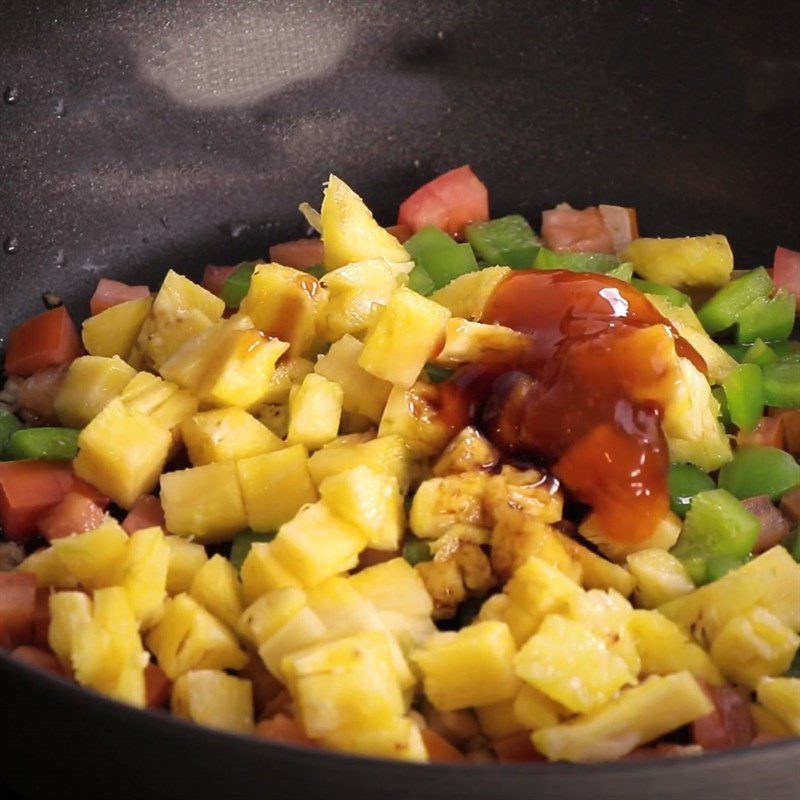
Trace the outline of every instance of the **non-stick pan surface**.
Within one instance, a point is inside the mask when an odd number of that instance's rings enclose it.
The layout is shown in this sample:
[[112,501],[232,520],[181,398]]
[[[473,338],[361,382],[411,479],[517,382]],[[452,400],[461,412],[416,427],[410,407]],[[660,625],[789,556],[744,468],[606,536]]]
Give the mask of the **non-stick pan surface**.
[[[636,206],[645,233],[668,235],[717,231],[729,234],[740,268],[769,262],[776,243],[800,249],[800,5],[795,2],[481,2],[201,0],[0,2],[0,238],[0,331],[39,310],[42,290],[60,293],[79,317],[99,276],[154,284],[168,265],[196,275],[206,263],[223,264],[265,255],[269,243],[305,233],[295,205],[302,199],[319,202],[321,181],[333,170],[354,186],[387,224],[406,193],[439,172],[468,161],[489,186],[494,213],[519,210],[531,216],[563,199],[579,206],[600,201]],[[380,797],[385,798],[796,798],[800,789],[800,744],[795,742],[695,759],[592,767],[526,766],[415,767],[292,750],[202,730],[161,714],[137,712],[15,664],[0,654],[0,781],[27,797],[94,798]]]

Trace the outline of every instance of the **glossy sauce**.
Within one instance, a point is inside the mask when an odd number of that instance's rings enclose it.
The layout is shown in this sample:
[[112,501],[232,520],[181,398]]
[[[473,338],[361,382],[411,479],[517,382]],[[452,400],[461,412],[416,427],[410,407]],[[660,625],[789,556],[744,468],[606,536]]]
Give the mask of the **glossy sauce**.
[[705,372],[705,362],[636,288],[622,281],[597,274],[532,270],[515,272],[495,289],[481,321],[501,324],[529,335],[531,345],[519,354],[498,354],[481,363],[461,367],[443,386],[442,412],[454,427],[475,423],[506,456],[531,460],[549,467],[578,500],[591,506],[606,533],[619,541],[641,541],[650,535],[668,510],[667,473],[669,464],[667,444],[659,420],[675,381],[675,350]]

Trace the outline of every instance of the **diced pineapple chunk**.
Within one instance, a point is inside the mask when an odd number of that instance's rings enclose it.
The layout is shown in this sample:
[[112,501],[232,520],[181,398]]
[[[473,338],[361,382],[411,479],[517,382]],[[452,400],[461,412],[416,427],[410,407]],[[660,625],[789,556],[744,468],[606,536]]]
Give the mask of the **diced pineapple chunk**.
[[292,389],[289,402],[289,423],[287,437],[287,444],[301,444],[313,451],[335,439],[338,433],[341,419],[343,396],[343,389],[339,384],[329,380],[316,373],[309,373],[300,386]]
[[621,542],[608,535],[594,514],[590,514],[579,526],[579,534],[596,545],[603,554],[610,559],[617,562],[624,562],[629,555],[644,550],[657,549],[668,550],[676,543],[682,528],[681,521],[674,513],[668,512],[650,536],[643,540],[635,542]]
[[240,307],[242,312],[250,317],[256,327],[266,335],[288,343],[290,356],[297,357],[308,351],[316,337],[318,327],[321,323],[327,300],[327,292],[314,277],[304,272],[272,263],[258,265],[254,271],[249,290]]
[[359,529],[367,538],[370,546],[377,549],[397,550],[404,527],[403,502],[396,479],[392,476],[376,472],[365,466],[360,466],[326,478],[320,485],[319,491],[322,498],[336,514]]
[[407,389],[414,384],[428,359],[441,345],[450,312],[442,306],[406,288],[401,288],[393,294],[387,305],[378,312],[374,324],[365,340],[359,363],[369,373]]
[[757,699],[764,707],[780,719],[796,736],[800,736],[800,678],[774,678],[764,677],[759,682],[756,688]]
[[346,571],[356,566],[359,554],[367,545],[367,538],[362,532],[334,513],[325,501],[319,501],[302,509],[292,520],[283,524],[271,545],[273,555],[298,578],[304,586],[314,586],[328,578]]
[[510,358],[516,353],[520,353],[531,346],[531,340],[529,336],[499,324],[487,324],[470,321],[460,317],[453,317],[447,321],[445,332],[445,341],[443,347],[431,360],[437,365],[452,368],[468,363],[481,362],[499,354]]
[[714,640],[710,652],[712,658],[729,680],[754,689],[762,677],[775,677],[784,673],[789,667],[800,643],[800,637],[772,613],[759,606],[754,606],[746,611],[730,619],[719,632]]
[[170,556],[170,550],[161,527],[153,527],[135,531],[128,540],[123,564],[121,585],[126,589],[129,602],[138,621],[146,628],[152,623],[166,596],[166,587]]
[[241,572],[244,599],[246,603],[251,604],[267,593],[287,587],[299,586],[301,581],[274,556],[270,542],[253,543],[242,565]]
[[432,468],[433,475],[440,477],[475,471],[490,471],[497,465],[499,458],[498,453],[490,442],[475,427],[469,426],[462,429],[449,443],[442,452]]
[[135,375],[135,370],[118,357],[109,358],[94,356],[82,356],[72,362],[59,388],[53,407],[62,425],[75,428],[83,428],[112,400],[119,396]]
[[192,536],[202,542],[213,542],[229,540],[235,533],[247,528],[247,519],[235,464],[231,462],[221,462],[163,474],[161,478],[161,500],[164,510],[167,530],[177,535]]
[[392,387],[391,383],[376,377],[365,370],[358,363],[364,345],[355,338],[348,334],[332,344],[326,354],[319,356],[314,371],[320,375],[339,384],[343,391],[343,410],[362,415],[374,422],[379,422]]
[[693,677],[687,671],[663,677],[652,676],[638,686],[625,691],[605,706],[589,714],[556,726],[542,729],[533,733],[532,740],[536,749],[550,759],[589,763],[616,760],[642,745],[712,712],[713,706]]
[[724,685],[724,680],[719,670],[705,651],[691,640],[677,625],[657,611],[638,609],[633,612],[628,626],[634,639],[641,662],[641,670],[644,675],[656,674],[661,675],[686,671],[712,685]]
[[458,523],[487,528],[490,524],[484,505],[484,496],[489,478],[485,472],[472,472],[430,479],[421,483],[414,496],[409,516],[409,525],[414,534],[421,538],[437,538],[451,526]]
[[720,287],[729,280],[733,267],[733,254],[725,236],[712,234],[704,236],[673,238],[639,238],[632,241],[621,256],[625,261],[632,262],[637,273],[648,280],[673,287],[688,286]]
[[513,272],[509,267],[495,266],[468,273],[457,278],[432,294],[431,299],[450,310],[453,316],[473,320],[481,320],[485,308],[495,289]]
[[224,301],[188,279],[170,270],[165,278],[139,333],[129,359],[136,366],[157,369],[188,340],[209,327],[222,317],[225,307]]
[[333,270],[346,265],[370,259],[383,259],[390,262],[410,262],[409,254],[396,238],[378,224],[362,199],[343,181],[334,175],[330,175],[325,190],[321,209],[322,239],[324,246],[324,265],[327,270]]
[[147,635],[147,645],[168,677],[173,680],[190,670],[201,669],[243,669],[249,658],[239,646],[232,632],[189,595],[181,594],[166,601],[161,618]]
[[513,698],[520,686],[513,667],[516,650],[514,640],[507,626],[500,621],[487,621],[471,625],[456,632],[435,634],[428,639],[424,647],[411,655],[423,675],[425,694],[436,709],[445,711],[497,703]]
[[437,413],[440,406],[440,390],[437,385],[417,382],[408,389],[398,386],[394,387],[386,403],[378,431],[378,436],[396,435],[402,438],[414,456],[424,459],[440,452],[453,435],[450,425]]
[[181,434],[193,466],[197,466],[220,461],[232,461],[271,452],[283,448],[283,442],[253,416],[240,408],[228,407],[199,413],[184,419],[181,425]]
[[113,306],[85,320],[82,327],[82,339],[87,352],[93,356],[111,357],[117,356],[127,361],[153,304],[153,297],[147,297],[127,301]]
[[756,729],[756,734],[766,734],[770,736],[782,738],[789,738],[793,736],[791,729],[778,717],[772,712],[757,703],[749,703],[750,714]]
[[237,625],[239,629],[245,631],[255,644],[260,645],[266,642],[279,630],[307,605],[307,594],[299,587],[289,586],[266,593],[251,604],[243,613]]
[[[532,517],[547,523],[555,523],[561,519],[563,511],[563,496],[541,472],[534,469],[520,470],[508,465],[503,465],[500,474],[491,476],[487,485],[485,501],[492,522],[507,521],[510,516],[526,519]],[[518,518],[517,524],[522,524]]]
[[409,718],[395,717],[390,723],[376,727],[343,729],[330,733],[323,737],[322,741],[329,748],[359,755],[419,762],[427,762],[427,752],[419,728]]
[[68,571],[84,586],[92,588],[106,587],[117,583],[120,579],[128,541],[128,536],[118,523],[108,516],[105,522],[96,529],[53,540],[51,547]]
[[249,733],[253,727],[253,691],[251,681],[229,675],[219,670],[202,669],[188,672],[179,677],[172,688],[171,709],[173,713],[199,724],[237,733]]
[[236,466],[246,513],[247,525],[253,530],[259,532],[272,532],[291,519],[305,505],[317,500],[317,492],[309,472],[310,466],[307,449],[300,444],[287,448],[237,461]]
[[279,438],[284,439],[288,431],[289,415],[288,408],[288,404],[282,404],[268,403],[255,412],[257,419]]
[[558,538],[568,553],[582,569],[582,584],[589,589],[613,589],[625,597],[631,595],[636,585],[636,578],[626,569],[598,555],[563,533],[556,532]]
[[563,717],[569,715],[569,711],[533,686],[525,684],[521,688],[513,702],[513,711],[516,718],[524,728],[533,731],[557,725]]
[[381,612],[395,612],[412,616],[429,617],[433,609],[431,599],[421,579],[412,566],[402,558],[395,558],[360,571],[349,578],[350,585],[377,608]]
[[170,433],[147,417],[137,412],[127,409],[119,398],[108,403],[80,434],[78,440],[79,452],[74,461],[74,469],[77,476],[87,481],[124,508],[129,509],[140,495],[151,492],[157,484],[167,458],[172,441]]
[[92,617],[92,601],[84,592],[66,591],[51,593],[49,600],[50,621],[48,628],[48,643],[61,662],[68,670],[72,670],[72,654],[74,649],[76,638],[80,636],[83,629],[91,623]]
[[190,595],[212,614],[232,628],[236,628],[243,611],[243,597],[238,575],[234,566],[223,556],[216,554],[196,573],[190,589]]
[[594,633],[588,625],[553,613],[543,621],[537,631],[521,649],[515,660],[516,675],[573,712],[584,713],[598,708],[609,702],[624,685],[635,682],[635,678],[625,660],[611,650],[605,640]]
[[147,416],[151,415],[174,394],[179,390],[177,385],[163,380],[158,376],[148,372],[138,372],[127,384],[120,396],[122,401],[127,409]]
[[60,589],[73,589],[79,586],[79,581],[68,569],[53,547],[46,547],[33,552],[17,567],[18,571],[31,573],[36,576],[37,587],[46,587]]
[[166,584],[167,592],[171,595],[189,592],[192,583],[196,574],[209,559],[203,546],[179,536],[166,536],[165,541],[169,550],[168,566]]
[[328,640],[328,631],[324,624],[309,607],[305,606],[294,614],[260,645],[258,653],[267,668],[279,681],[286,683],[287,677],[283,670],[284,658],[297,653]]
[[477,708],[476,712],[483,734],[493,739],[502,738],[522,731],[526,728],[519,720],[514,712],[516,697],[496,703]]
[[314,483],[318,486],[328,476],[362,465],[366,466],[377,472],[394,476],[402,492],[407,490],[410,477],[411,454],[401,438],[396,436],[386,436],[366,441],[357,437],[341,437],[315,453],[309,460],[308,467]]
[[628,567],[636,581],[636,595],[637,605],[647,609],[655,608],[667,602],[692,592],[695,587],[684,566],[677,558],[665,550],[653,548],[630,554],[627,558]]
[[[315,369],[313,364],[310,360],[300,357],[282,357],[276,365],[268,386],[267,392],[263,399],[264,404],[284,404],[288,402],[291,387],[302,382],[303,378]],[[324,376],[339,382],[337,378],[329,375]]]

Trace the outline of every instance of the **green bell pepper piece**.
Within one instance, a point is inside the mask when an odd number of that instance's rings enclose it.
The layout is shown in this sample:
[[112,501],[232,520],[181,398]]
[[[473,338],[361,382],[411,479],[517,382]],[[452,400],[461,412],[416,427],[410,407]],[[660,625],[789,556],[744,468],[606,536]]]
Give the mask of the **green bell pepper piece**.
[[[776,341],[768,343],[770,348],[781,362],[789,361],[796,363],[800,363],[800,342],[790,340],[788,341]],[[723,343],[720,346],[737,361],[742,362],[746,360],[748,354],[755,344],[737,344]]]
[[0,408],[0,453],[5,452],[12,435],[22,428],[22,422],[10,411],[4,408]]
[[777,448],[762,446],[746,446],[737,450],[732,460],[721,468],[718,478],[719,486],[725,489],[737,498],[742,499],[763,495],[769,495],[773,501],[778,500],[782,494],[800,483],[800,466],[790,454]]
[[240,570],[251,548],[254,543],[269,542],[275,538],[276,532],[264,533],[258,533],[251,531],[236,533],[232,542],[229,560],[237,570]]
[[21,429],[12,434],[4,453],[5,460],[21,460],[25,459],[58,460],[66,461],[75,458],[78,452],[78,440],[79,430],[56,427],[38,427]]
[[436,383],[444,382],[453,374],[453,370],[433,364],[425,364],[425,370],[431,382]]
[[800,408],[800,364],[793,361],[782,361],[775,364],[767,365],[763,370],[763,389],[765,402],[768,406],[784,408]]
[[779,290],[774,297],[769,298],[761,297],[757,298],[739,314],[736,339],[738,343],[751,343],[760,338],[769,341],[782,341],[788,339],[794,327],[796,305],[795,296],[784,290]]
[[[417,266],[422,268],[430,279],[434,288],[441,288],[463,274],[478,270],[478,266],[472,247],[467,243],[458,244],[448,235],[434,226],[425,226],[407,241],[404,245]],[[412,270],[409,285],[412,289],[421,276],[415,276]]]
[[417,263],[408,275],[408,282],[407,287],[412,290],[424,296],[430,295],[436,288],[432,279],[425,269]]
[[567,270],[577,272],[606,273],[615,268],[620,266],[622,262],[618,257],[610,254],[569,252],[559,253],[541,246],[534,263],[534,268],[540,270]]
[[725,395],[730,418],[733,424],[746,431],[752,431],[763,414],[764,404],[764,394],[761,368],[755,364],[740,364],[731,371],[722,384]]
[[432,554],[428,543],[410,534],[403,548],[403,557],[410,565],[414,566],[419,563],[432,560]]
[[510,215],[485,222],[473,223],[466,227],[466,238],[479,257],[490,265],[508,266],[514,269],[527,269],[532,267],[542,243],[527,221],[521,215]]
[[444,248],[453,248],[457,243],[446,233],[439,228],[429,225],[422,228],[405,242],[403,246],[416,263],[424,253]]
[[793,557],[795,561],[800,562],[800,525],[798,525],[790,535],[783,543],[785,547]]
[[235,270],[231,273],[225,281],[220,291],[220,297],[224,300],[227,307],[232,308],[238,308],[250,288],[251,281],[257,261],[246,261],[239,264]]
[[772,348],[761,339],[757,338],[753,344],[748,349],[741,360],[744,363],[752,363],[762,367],[778,362],[778,356]]
[[671,464],[668,475],[668,487],[670,499],[670,506],[673,512],[683,518],[689,510],[694,497],[702,492],[714,489],[716,485],[713,479],[706,473],[692,464]]
[[627,282],[631,282],[633,274],[633,264],[630,262],[625,262],[605,273],[608,277],[612,277]]
[[632,285],[640,291],[644,293],[664,296],[675,306],[691,305],[691,300],[688,295],[672,287],[636,278],[631,279]]
[[764,267],[759,267],[720,288],[698,311],[697,315],[706,331],[710,334],[718,333],[734,325],[738,320],[741,313],[756,299],[768,297],[775,285]]
[[706,576],[707,582],[712,582],[718,580],[731,571],[743,565],[748,559],[722,555],[724,556],[714,556],[706,560]]
[[730,414],[724,389],[720,386],[712,387],[712,394],[719,404],[719,418],[724,427],[728,427],[732,424]]
[[709,560],[724,559],[741,564],[747,559],[757,539],[760,527],[759,519],[750,512],[731,494],[723,489],[715,489],[697,494],[686,517],[680,538],[671,552],[683,563],[696,585],[702,585],[712,579],[712,574],[717,574],[724,563],[712,561],[712,569],[709,573]]

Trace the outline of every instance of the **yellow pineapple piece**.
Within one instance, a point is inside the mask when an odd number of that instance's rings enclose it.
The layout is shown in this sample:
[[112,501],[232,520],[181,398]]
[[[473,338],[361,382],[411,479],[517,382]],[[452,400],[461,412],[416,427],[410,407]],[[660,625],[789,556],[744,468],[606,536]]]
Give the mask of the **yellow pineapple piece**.
[[347,334],[331,345],[327,353],[319,356],[314,371],[318,374],[341,385],[343,392],[343,409],[366,417],[373,422],[379,422],[387,400],[392,389],[392,384],[374,376],[360,366],[359,359],[364,346],[361,342],[351,335]]
[[164,510],[167,529],[176,535],[191,536],[202,542],[228,541],[237,532],[247,528],[247,518],[237,475],[236,465],[231,462],[221,462],[163,474],[161,478],[161,502]]
[[138,497],[153,490],[164,467],[172,442],[170,433],[144,415],[126,408],[121,399],[114,399],[83,430],[78,438],[79,452],[73,463],[76,475],[94,486],[120,506],[129,509]]
[[403,500],[396,480],[393,476],[379,473],[364,465],[328,477],[320,483],[319,492],[333,512],[356,527],[366,536],[371,547],[386,550],[397,550],[404,527]]
[[704,650],[696,644],[673,622],[657,611],[638,609],[633,612],[628,627],[634,639],[641,662],[641,671],[645,675],[655,674],[664,675],[676,672],[687,671],[713,685],[724,685],[724,680],[718,668]]
[[284,447],[283,442],[253,416],[240,408],[230,407],[202,412],[184,419],[181,425],[181,434],[192,464],[196,466],[222,461],[232,461],[275,451]]
[[131,353],[131,362],[136,366],[159,369],[164,362],[179,349],[182,344],[211,325],[222,317],[225,307],[224,301],[188,279],[170,270],[164,280],[137,337]]
[[78,580],[67,568],[55,549],[51,547],[46,547],[33,552],[17,567],[18,571],[31,573],[36,576],[37,587],[46,587],[67,590],[77,588],[79,584]]
[[231,628],[236,628],[243,611],[243,596],[238,574],[234,566],[223,556],[216,554],[202,566],[195,576],[190,589],[190,595],[218,619],[224,622]]
[[655,608],[669,601],[690,593],[695,587],[684,566],[678,559],[667,551],[662,549],[645,549],[627,556],[627,565],[636,581],[636,597],[637,605],[647,609]]
[[323,744],[329,748],[358,755],[418,762],[427,762],[427,752],[419,728],[409,718],[395,717],[390,723],[374,728],[348,728],[326,734],[322,739]]
[[476,712],[482,733],[493,739],[503,738],[522,731],[526,728],[518,719],[514,709],[516,698],[512,698],[494,704],[478,707]]
[[625,568],[598,555],[581,544],[563,533],[557,532],[558,538],[572,559],[581,566],[582,574],[582,584],[589,589],[613,589],[625,597],[631,596],[637,584],[636,578]]
[[255,414],[258,420],[280,439],[285,439],[288,429],[289,419],[288,404],[278,404],[268,403],[261,407]]
[[258,265],[253,274],[249,290],[240,307],[242,312],[251,318],[255,327],[262,331],[265,335],[288,343],[290,356],[297,357],[308,351],[316,338],[318,327],[321,323],[327,302],[327,292],[314,277],[304,272],[272,263]]
[[759,682],[756,688],[758,702],[782,721],[791,731],[796,736],[800,736],[800,679],[788,677],[778,678],[763,677]]
[[358,561],[358,555],[366,546],[368,540],[362,532],[334,513],[324,500],[302,508],[293,519],[283,524],[271,545],[272,554],[298,578],[304,586],[314,586],[328,578],[354,568]]
[[687,671],[663,677],[652,676],[638,686],[625,690],[615,699],[591,713],[559,725],[538,730],[531,735],[534,747],[550,759],[589,763],[616,760],[642,745],[712,712],[714,707],[693,677]]
[[423,648],[412,654],[412,659],[422,672],[425,694],[436,709],[445,711],[474,706],[484,706],[510,699],[517,693],[520,683],[513,670],[516,647],[511,633],[506,625],[497,621],[488,621],[471,625],[458,631],[436,634],[430,637]]
[[445,341],[440,351],[433,357],[432,362],[438,365],[450,368],[454,368],[467,363],[482,362],[499,354],[510,357],[531,347],[531,337],[499,324],[487,324],[470,321],[460,317],[453,317],[448,320],[445,329]]
[[328,630],[322,621],[308,606],[304,606],[291,616],[273,633],[262,642],[258,649],[259,655],[267,668],[277,679],[284,683],[289,682],[284,670],[284,659],[288,656],[299,653],[329,639]]
[[521,470],[505,464],[498,475],[492,475],[487,484],[485,500],[488,515],[493,522],[510,522],[509,517],[517,517],[515,524],[522,525],[526,519],[533,518],[548,523],[554,523],[561,519],[563,511],[563,496],[541,472],[535,469]]
[[437,385],[417,382],[408,389],[396,385],[391,392],[386,403],[378,431],[378,436],[396,435],[402,438],[414,456],[420,458],[425,458],[440,453],[452,436],[452,429],[441,417],[439,410],[441,406],[441,391]]
[[373,259],[383,259],[389,262],[410,262],[410,256],[403,246],[387,231],[378,224],[362,199],[343,181],[334,175],[330,175],[325,190],[321,209],[322,239],[324,246],[324,267],[329,271],[357,262]]
[[93,356],[110,357],[117,356],[127,361],[153,304],[153,297],[147,297],[128,301],[113,306],[84,320],[82,328],[82,339],[87,352]]
[[[316,369],[310,360],[300,357],[282,357],[277,363],[267,388],[267,392],[263,398],[263,402],[269,404],[287,404],[292,386],[301,383],[305,376]],[[332,380],[338,380],[334,376],[324,375]]]
[[107,587],[119,582],[128,544],[128,536],[118,523],[108,516],[104,523],[96,529],[53,540],[51,547],[70,574],[86,587],[95,588]]
[[583,713],[599,708],[611,700],[624,685],[635,682],[635,678],[625,660],[611,650],[604,639],[594,633],[589,625],[552,613],[543,621],[538,630],[521,649],[514,662],[517,675],[552,699],[574,712]]
[[48,644],[68,671],[72,669],[72,655],[77,637],[81,635],[82,630],[90,624],[92,619],[92,602],[89,596],[82,592],[69,591],[53,592],[49,598],[50,621],[48,628]]
[[716,636],[710,650],[711,657],[730,681],[754,689],[762,677],[777,677],[787,671],[800,645],[800,637],[772,613],[759,606],[755,606],[730,619]]
[[313,372],[306,376],[301,385],[291,391],[289,403],[289,423],[286,442],[290,445],[301,444],[312,450],[317,449],[335,439],[338,433],[341,419],[343,396],[343,390],[340,385]]
[[421,579],[412,566],[402,558],[396,558],[367,568],[355,574],[348,579],[350,585],[377,608],[381,612],[394,612],[412,616],[429,617],[433,609],[431,599]]
[[420,484],[414,496],[409,516],[409,525],[414,534],[421,538],[436,538],[443,534],[450,526],[459,523],[480,527],[488,527],[490,523],[484,507],[484,495],[489,478],[485,472],[472,472],[438,478],[432,478]]
[[161,527],[152,527],[135,531],[128,539],[122,570],[121,584],[127,593],[129,602],[138,621],[146,627],[151,624],[165,599],[170,556],[170,550]]
[[647,280],[670,286],[687,286],[720,287],[729,281],[733,266],[733,254],[725,235],[711,234],[712,235],[676,238],[639,238],[632,241],[621,255],[623,259],[634,264],[635,271]]
[[450,312],[442,306],[406,288],[401,288],[394,293],[386,306],[382,307],[377,314],[374,325],[365,338],[363,350],[359,358],[359,364],[370,374],[404,388],[409,388],[415,383],[426,362],[441,345]]
[[119,396],[125,387],[135,375],[135,370],[118,357],[109,358],[94,356],[84,356],[76,359],[71,363],[59,388],[54,404],[54,408],[61,424],[67,427],[83,428],[112,400]]
[[179,390],[178,386],[173,383],[168,382],[149,372],[138,372],[127,384],[120,396],[127,409],[148,416],[152,415],[160,406]]
[[237,733],[249,733],[253,727],[253,691],[251,681],[229,675],[222,671],[209,669],[201,669],[188,672],[179,677],[172,688],[171,701],[171,709],[173,713],[199,724]]
[[606,533],[594,514],[590,514],[579,526],[579,534],[597,546],[600,551],[608,558],[616,562],[624,562],[628,556],[639,551],[655,549],[668,550],[676,543],[682,527],[681,520],[671,512],[668,512],[650,536],[640,542],[621,542],[614,539]]
[[453,316],[473,320],[481,320],[487,304],[495,290],[512,272],[511,268],[500,266],[493,266],[460,276],[432,294],[431,299],[450,310]]
[[479,621],[505,621],[505,616],[508,609],[511,604],[511,601],[507,594],[494,594],[487,598],[481,606],[477,619]]
[[307,449],[300,444],[283,449],[237,461],[236,468],[245,508],[247,527],[258,532],[272,532],[291,519],[305,505],[317,500],[317,492],[310,474],[310,463]]
[[521,687],[513,703],[513,713],[522,727],[532,731],[557,725],[569,712],[562,706],[534,687],[526,684]]
[[147,646],[171,681],[192,669],[227,669],[238,670],[244,667],[249,657],[239,646],[233,633],[221,622],[187,594],[181,594],[165,602],[163,612],[158,622],[147,635]]
[[252,545],[242,565],[240,574],[243,588],[243,596],[246,603],[251,604],[264,595],[286,587],[295,587],[300,585],[299,579],[274,556],[270,543],[263,542]]
[[781,738],[789,738],[793,736],[791,729],[778,717],[773,713],[757,703],[750,703],[749,706],[750,715],[755,726],[756,734],[766,734],[770,736]]
[[499,456],[492,444],[475,427],[469,426],[462,429],[449,443],[443,450],[432,468],[433,475],[439,477],[467,472],[492,470],[498,462]]
[[244,631],[254,644],[261,645],[267,641],[299,612],[307,606],[307,596],[304,590],[295,586],[289,586],[272,591],[261,596],[244,610],[237,624],[238,629]]
[[169,550],[166,584],[167,591],[171,596],[182,593],[188,593],[195,576],[208,560],[204,546],[179,536],[165,536],[165,542]]
[[410,478],[411,454],[401,438],[396,436],[385,436],[365,441],[355,434],[355,438],[341,437],[313,454],[307,465],[314,483],[319,486],[325,478],[361,465],[366,466],[377,472],[394,476],[402,493],[407,490]]

